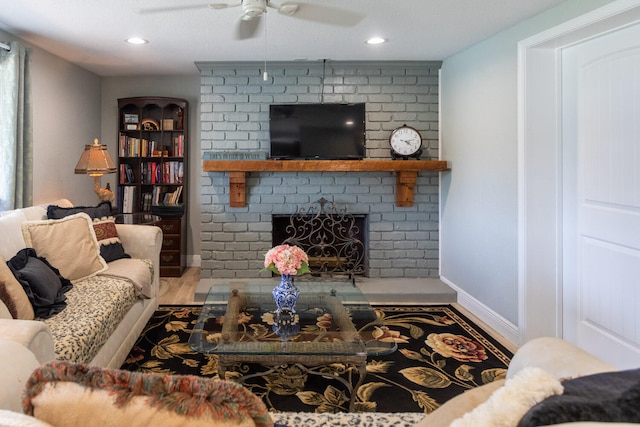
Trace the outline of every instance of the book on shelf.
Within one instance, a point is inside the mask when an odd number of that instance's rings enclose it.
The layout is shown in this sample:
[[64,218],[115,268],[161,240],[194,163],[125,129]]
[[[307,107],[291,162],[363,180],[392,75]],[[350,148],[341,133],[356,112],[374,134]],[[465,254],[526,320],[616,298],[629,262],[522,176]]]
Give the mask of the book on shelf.
[[147,192],[143,194],[143,206],[142,210],[145,212],[149,212],[151,211],[151,207],[153,203],[153,196],[151,192]]
[[157,171],[158,167],[158,162],[144,162],[141,164],[142,172],[141,170],[142,176],[142,184],[154,184],[159,183]]
[[134,213],[135,193],[135,187],[131,186],[125,186],[123,192],[122,213]]
[[160,205],[175,206],[179,204],[180,199],[182,192],[183,187],[181,186],[177,187],[174,191],[168,191],[167,186],[158,186],[153,189],[152,202],[153,205]]
[[173,138],[172,143],[172,156],[177,157],[183,157],[184,149],[184,135],[178,135]]
[[127,184],[134,183],[134,174],[131,165],[122,163],[121,165],[120,163],[120,184]]
[[123,133],[121,133],[119,137],[119,144],[118,151],[119,157],[140,157],[140,138],[131,137]]
[[168,200],[165,204],[172,205],[177,205],[182,191],[183,186],[179,186],[174,192],[168,193],[167,194],[169,195]]

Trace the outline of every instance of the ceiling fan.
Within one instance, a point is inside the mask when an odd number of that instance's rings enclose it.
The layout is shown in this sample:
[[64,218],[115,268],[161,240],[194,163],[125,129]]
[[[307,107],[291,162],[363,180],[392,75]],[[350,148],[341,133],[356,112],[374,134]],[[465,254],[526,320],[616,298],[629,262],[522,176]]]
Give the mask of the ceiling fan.
[[277,4],[270,0],[238,0],[226,3],[220,2],[208,4],[186,5],[141,10],[142,13],[149,13],[206,8],[217,10],[238,7],[242,7],[242,14],[239,21],[236,35],[238,39],[246,39],[254,36],[261,20],[269,8],[277,10],[280,14],[296,18],[319,23],[338,26],[354,26],[362,20],[363,16],[357,13],[333,7],[307,3],[289,3]]
[[225,8],[242,6],[243,14],[241,17],[242,20],[252,20],[260,17],[267,12],[267,6],[276,9],[280,13],[289,16],[293,15],[298,9],[298,4],[292,3],[284,4],[280,6],[275,4],[269,0],[240,0],[232,3],[214,3],[209,5],[210,8],[215,9],[225,9]]

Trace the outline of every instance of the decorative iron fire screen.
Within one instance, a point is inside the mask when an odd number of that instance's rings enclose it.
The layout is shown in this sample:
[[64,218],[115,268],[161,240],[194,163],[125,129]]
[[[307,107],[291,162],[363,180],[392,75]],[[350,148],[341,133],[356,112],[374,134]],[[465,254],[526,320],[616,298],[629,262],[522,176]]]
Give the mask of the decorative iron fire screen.
[[349,214],[345,208],[338,210],[335,205],[322,198],[306,207],[299,208],[293,215],[273,215],[273,245],[286,244],[300,246],[309,255],[309,267],[313,276],[327,276],[346,275],[350,277],[357,276],[364,276],[366,272],[364,239],[366,223],[366,216]]

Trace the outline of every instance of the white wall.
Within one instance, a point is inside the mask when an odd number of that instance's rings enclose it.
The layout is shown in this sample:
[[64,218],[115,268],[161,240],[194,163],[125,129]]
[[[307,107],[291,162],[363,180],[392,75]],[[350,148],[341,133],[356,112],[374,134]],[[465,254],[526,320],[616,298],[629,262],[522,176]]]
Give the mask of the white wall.
[[518,212],[517,175],[517,42],[610,2],[612,0],[569,0],[559,6],[521,23],[456,55],[444,60],[441,73],[441,157],[450,161],[451,173],[443,174],[441,194],[441,278],[459,291],[459,301],[501,332],[517,325],[518,317],[517,224]]
[[[93,190],[93,179],[85,175],[74,175],[74,168],[86,144],[91,144],[93,139],[100,136],[100,96],[100,77],[0,30],[0,41],[20,41],[26,46],[32,48],[31,72],[33,96],[34,144],[33,157],[34,165],[33,186],[34,190],[33,199],[34,204],[45,203],[61,198],[67,198],[77,205],[94,205],[99,201]],[[108,181],[103,179],[103,186]]]
[[187,265],[199,265],[200,261],[200,178],[202,171],[202,166],[200,158],[200,126],[199,122],[200,112],[200,74],[195,75],[106,77],[102,77],[101,100],[101,127],[102,143],[107,144],[115,162],[117,153],[117,139],[118,125],[117,102],[119,98],[139,96],[162,96],[184,98],[189,102],[189,176],[188,183],[189,187],[187,255],[188,253]]

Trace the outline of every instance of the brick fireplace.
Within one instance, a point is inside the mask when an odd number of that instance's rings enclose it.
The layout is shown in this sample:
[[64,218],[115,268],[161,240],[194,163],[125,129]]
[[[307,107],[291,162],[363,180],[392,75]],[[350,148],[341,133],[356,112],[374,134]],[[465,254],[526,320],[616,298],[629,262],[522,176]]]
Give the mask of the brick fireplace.
[[[367,216],[368,277],[438,278],[438,247],[439,175],[433,172],[420,172],[417,179],[413,207],[400,207],[395,204],[396,175],[392,172],[249,172],[246,179],[246,207],[229,207],[229,172],[201,172],[201,275],[203,279],[223,279],[269,277],[269,273],[260,273],[264,254],[272,245],[272,215],[292,215],[300,206],[307,205],[322,197],[356,215]],[[358,63],[328,63],[324,71],[321,63],[297,63],[269,64],[270,82],[263,82],[261,63],[198,63],[201,74],[201,141],[202,159],[212,152],[268,151],[268,107],[270,103],[321,102],[366,102],[367,158],[389,158],[388,135],[393,129],[406,123],[420,130],[427,148],[423,159],[438,159],[438,62]]]

